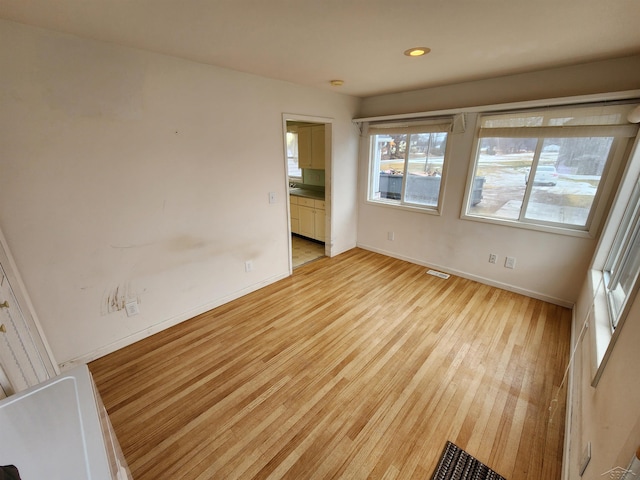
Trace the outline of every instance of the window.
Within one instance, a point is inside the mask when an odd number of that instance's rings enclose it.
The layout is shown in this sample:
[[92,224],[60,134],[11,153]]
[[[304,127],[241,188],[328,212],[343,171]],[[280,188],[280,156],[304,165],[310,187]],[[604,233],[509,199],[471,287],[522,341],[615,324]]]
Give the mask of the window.
[[379,126],[369,129],[370,149],[370,177],[368,193],[368,201],[432,210],[439,208],[445,169],[446,148],[450,123],[433,124],[404,127],[391,126],[387,128]]
[[624,152],[628,139],[637,133],[637,126],[628,124],[626,116],[632,105],[606,105],[602,106],[579,106],[531,111],[484,115],[480,117],[473,171],[473,181],[469,191],[465,216],[514,224],[543,226],[585,231],[590,229],[607,174],[611,166]]
[[299,167],[298,156],[298,136],[297,132],[287,131],[286,136],[287,151],[288,169],[288,174],[289,178],[300,180],[302,179],[302,171]]
[[619,227],[610,252],[605,264],[604,272],[605,284],[610,315],[612,329],[615,330],[624,312],[627,301],[632,295],[640,272],[640,179],[636,184],[630,200]]

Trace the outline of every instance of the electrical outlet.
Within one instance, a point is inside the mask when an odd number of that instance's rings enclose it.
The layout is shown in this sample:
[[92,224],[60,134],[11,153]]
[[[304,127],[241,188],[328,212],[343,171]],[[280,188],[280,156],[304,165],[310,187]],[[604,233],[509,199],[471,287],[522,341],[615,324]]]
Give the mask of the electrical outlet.
[[393,231],[389,231],[387,237],[389,241],[393,241],[395,237],[395,235]]
[[139,314],[139,309],[137,299],[135,299],[127,302],[125,305],[126,312],[128,317],[133,316]]
[[489,263],[495,264],[497,261],[497,255],[492,253],[489,256]]
[[253,271],[253,263],[251,260],[247,260],[245,263],[245,272],[249,272]]
[[505,263],[505,267],[510,269],[514,269],[516,264],[516,259],[513,257],[506,257]]

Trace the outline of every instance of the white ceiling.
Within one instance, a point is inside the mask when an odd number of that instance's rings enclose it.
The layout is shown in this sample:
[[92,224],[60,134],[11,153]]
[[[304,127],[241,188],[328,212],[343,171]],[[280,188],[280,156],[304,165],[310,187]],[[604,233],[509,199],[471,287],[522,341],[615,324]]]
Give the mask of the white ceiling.
[[[363,97],[542,69],[640,53],[640,0],[0,0],[0,17],[93,39],[101,40],[309,86],[328,89]],[[423,58],[407,58],[402,51],[415,46],[428,46],[433,51]],[[343,87],[331,87],[328,82],[333,79],[344,79]]]

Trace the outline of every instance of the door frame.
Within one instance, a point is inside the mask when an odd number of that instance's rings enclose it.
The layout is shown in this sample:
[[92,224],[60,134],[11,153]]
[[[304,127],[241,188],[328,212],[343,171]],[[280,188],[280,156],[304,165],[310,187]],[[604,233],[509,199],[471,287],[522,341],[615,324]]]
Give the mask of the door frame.
[[325,254],[328,258],[332,256],[331,249],[333,243],[331,223],[332,215],[331,201],[332,195],[333,149],[332,132],[334,119],[329,117],[324,117],[286,113],[282,113],[282,131],[285,187],[287,194],[286,208],[288,231],[288,249],[289,274],[290,276],[293,272],[290,207],[289,194],[289,186],[288,165],[286,135],[287,131],[287,121],[293,121],[320,124],[325,124]]
[[[59,375],[60,371],[44,333],[34,308],[10,251],[5,237],[0,229],[0,263],[13,292],[27,327],[31,333],[31,337],[35,348],[40,358],[32,360],[42,364],[49,378]],[[2,377],[6,379],[6,376],[3,372]]]

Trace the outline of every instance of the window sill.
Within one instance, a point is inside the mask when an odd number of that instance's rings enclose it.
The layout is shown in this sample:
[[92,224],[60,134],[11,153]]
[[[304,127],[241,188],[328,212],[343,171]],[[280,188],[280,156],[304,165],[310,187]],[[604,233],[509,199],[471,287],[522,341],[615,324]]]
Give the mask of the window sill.
[[402,204],[395,201],[375,200],[367,199],[366,203],[370,205],[379,206],[401,210],[433,215],[441,215],[440,210],[436,207],[423,207],[407,204]]
[[504,226],[512,228],[518,228],[556,234],[584,238],[593,239],[594,237],[589,231],[545,225],[521,222],[513,220],[501,219],[471,214],[463,213],[461,219]]

